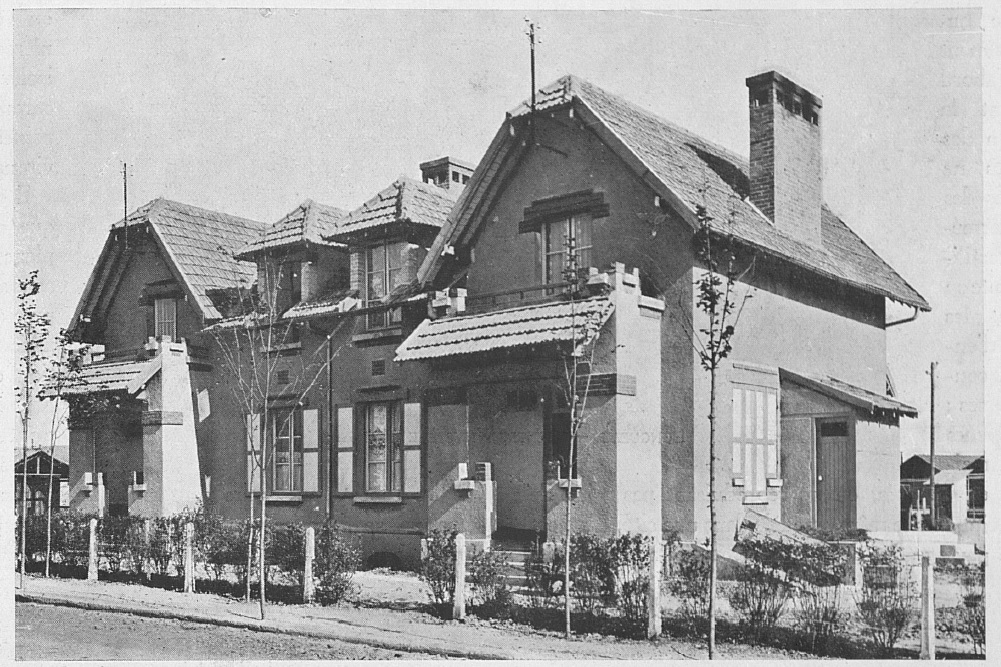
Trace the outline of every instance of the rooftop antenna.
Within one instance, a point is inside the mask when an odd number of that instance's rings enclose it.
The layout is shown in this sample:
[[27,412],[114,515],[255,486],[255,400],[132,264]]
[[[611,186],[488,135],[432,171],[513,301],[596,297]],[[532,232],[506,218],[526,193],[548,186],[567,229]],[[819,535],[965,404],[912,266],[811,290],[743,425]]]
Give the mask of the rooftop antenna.
[[127,191],[127,163],[123,162],[122,170],[123,182],[123,209],[124,213],[123,222],[123,231],[125,238],[125,248],[128,249],[128,231],[127,222],[128,214]]
[[[526,16],[525,20],[527,27],[526,33],[529,37],[530,51],[531,87],[531,109],[529,121],[530,133],[530,138],[534,143],[534,123],[536,111],[536,83],[535,52],[537,41],[535,32],[538,25]],[[541,43],[540,39],[537,43]]]

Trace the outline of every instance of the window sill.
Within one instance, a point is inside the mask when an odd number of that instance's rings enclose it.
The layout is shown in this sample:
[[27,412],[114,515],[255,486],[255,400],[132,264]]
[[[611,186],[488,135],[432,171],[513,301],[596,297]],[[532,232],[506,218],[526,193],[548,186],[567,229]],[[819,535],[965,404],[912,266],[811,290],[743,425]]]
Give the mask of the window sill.
[[297,354],[302,350],[302,346],[301,342],[296,342],[290,343],[276,345],[272,345],[268,350],[268,355],[275,355],[280,356]]
[[574,489],[578,489],[582,488],[582,481],[580,478],[576,478],[569,480],[563,478],[558,480],[558,488],[565,488],[569,487]]
[[770,500],[767,496],[745,496],[742,500],[742,505],[765,505],[769,504]]
[[388,328],[361,332],[353,335],[352,342],[373,342],[394,339],[402,339],[403,334],[402,330],[402,326],[394,326]]
[[783,485],[783,480],[779,478],[771,478],[767,480],[767,487],[774,487],[781,488]]
[[402,496],[395,495],[393,496],[369,496],[354,496],[353,499],[354,504],[371,504],[375,505],[384,504],[384,505],[391,504],[398,505],[403,504],[403,500]]

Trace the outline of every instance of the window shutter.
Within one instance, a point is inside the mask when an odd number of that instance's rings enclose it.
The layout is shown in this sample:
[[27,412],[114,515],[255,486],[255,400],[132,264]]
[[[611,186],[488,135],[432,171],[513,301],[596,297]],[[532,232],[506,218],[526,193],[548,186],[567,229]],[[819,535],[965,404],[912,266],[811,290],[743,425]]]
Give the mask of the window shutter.
[[303,492],[319,492],[319,474],[320,470],[319,459],[319,409],[305,409],[303,413]]
[[350,406],[337,408],[337,459],[336,463],[337,473],[337,493],[351,493],[353,489],[354,445],[354,409]]
[[421,493],[421,434],[422,430],[421,419],[421,403],[404,403],[404,409],[403,466],[404,470],[403,493]]
[[251,493],[260,493],[260,484],[259,463],[256,458],[259,454],[261,442],[261,413],[246,415],[246,449],[247,491]]

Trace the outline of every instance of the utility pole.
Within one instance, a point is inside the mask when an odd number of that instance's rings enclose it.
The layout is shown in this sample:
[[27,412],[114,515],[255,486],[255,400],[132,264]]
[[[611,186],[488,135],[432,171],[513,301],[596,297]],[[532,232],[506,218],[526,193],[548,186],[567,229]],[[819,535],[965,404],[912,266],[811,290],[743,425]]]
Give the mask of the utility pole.
[[932,530],[937,530],[938,525],[937,520],[936,495],[935,482],[935,370],[937,366],[937,362],[932,361],[930,365],[930,477],[929,481],[930,487],[930,496],[931,526]]
[[122,172],[123,180],[123,230],[125,241],[125,248],[128,249],[128,229],[127,222],[128,214],[127,191],[127,163],[123,162]]

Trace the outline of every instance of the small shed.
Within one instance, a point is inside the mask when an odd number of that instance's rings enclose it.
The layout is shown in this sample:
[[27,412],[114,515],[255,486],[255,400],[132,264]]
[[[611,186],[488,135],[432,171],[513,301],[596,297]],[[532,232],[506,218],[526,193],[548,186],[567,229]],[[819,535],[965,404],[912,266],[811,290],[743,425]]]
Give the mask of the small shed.
[[[69,465],[43,451],[37,451],[16,462],[14,470],[15,512],[19,515],[21,510],[25,468],[27,471],[27,514],[46,515],[50,501],[55,512],[68,505],[68,489]],[[51,497],[48,496],[50,471],[53,477]]]
[[[970,522],[984,522],[984,455],[966,455],[946,454],[934,456],[935,478],[935,501],[937,517],[948,519],[953,525]],[[905,530],[917,529],[917,517],[922,517],[922,529],[930,528],[930,494],[931,457],[925,454],[917,454],[909,458],[901,464],[901,528]]]

